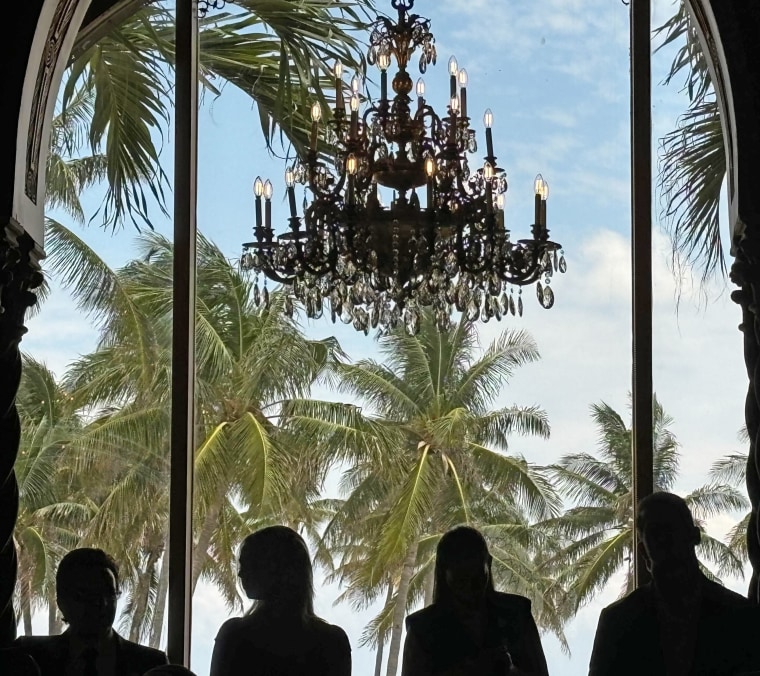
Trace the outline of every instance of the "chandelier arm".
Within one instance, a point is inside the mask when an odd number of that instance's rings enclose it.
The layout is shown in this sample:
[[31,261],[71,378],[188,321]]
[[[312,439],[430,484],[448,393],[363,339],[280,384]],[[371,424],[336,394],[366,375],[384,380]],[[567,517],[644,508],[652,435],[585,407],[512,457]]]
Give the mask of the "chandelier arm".
[[260,267],[259,269],[266,277],[279,284],[292,284],[297,277],[296,272],[286,275],[281,274],[268,265]]

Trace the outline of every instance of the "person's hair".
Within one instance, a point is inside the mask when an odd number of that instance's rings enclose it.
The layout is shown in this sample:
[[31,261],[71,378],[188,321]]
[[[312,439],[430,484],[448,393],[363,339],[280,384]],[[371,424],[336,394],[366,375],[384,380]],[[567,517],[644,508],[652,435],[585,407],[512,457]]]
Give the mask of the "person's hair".
[[143,676],[197,676],[191,670],[183,666],[177,665],[161,665],[152,668],[143,674]]
[[434,575],[433,603],[447,603],[451,601],[452,597],[446,578],[446,572],[453,564],[466,558],[480,557],[485,565],[489,566],[488,587],[488,593],[494,593],[494,587],[490,569],[491,556],[486,542],[482,534],[476,529],[466,526],[458,526],[445,533],[441,538],[437,546]]
[[277,525],[261,529],[247,536],[242,543],[240,550],[240,564],[244,568],[247,557],[263,558],[275,564],[271,567],[277,571],[271,581],[276,586],[276,594],[274,598],[262,599],[254,606],[254,610],[268,606],[284,605],[298,613],[305,619],[314,616],[313,599],[314,593],[312,564],[308,548],[302,537],[294,530],[285,526]]
[[114,577],[116,585],[116,591],[120,592],[119,579],[119,567],[115,560],[103,550],[95,548],[79,548],[68,552],[61,560],[58,566],[56,576],[56,588],[58,593],[68,590],[74,580],[81,578],[83,569],[90,568],[101,568],[111,571]]
[[639,501],[637,508],[637,528],[639,532],[642,532],[646,524],[646,514],[656,510],[664,510],[678,515],[679,520],[681,520],[685,529],[692,528],[695,526],[694,518],[688,505],[683,498],[673,493],[663,491],[659,491],[646,496]]

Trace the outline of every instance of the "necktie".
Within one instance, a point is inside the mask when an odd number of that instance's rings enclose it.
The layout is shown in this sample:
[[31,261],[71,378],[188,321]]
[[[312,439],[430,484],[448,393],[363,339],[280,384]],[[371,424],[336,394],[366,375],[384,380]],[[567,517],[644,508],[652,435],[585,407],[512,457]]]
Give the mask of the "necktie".
[[98,676],[96,663],[98,655],[97,651],[93,648],[88,648],[82,653],[83,665],[83,671],[82,676]]

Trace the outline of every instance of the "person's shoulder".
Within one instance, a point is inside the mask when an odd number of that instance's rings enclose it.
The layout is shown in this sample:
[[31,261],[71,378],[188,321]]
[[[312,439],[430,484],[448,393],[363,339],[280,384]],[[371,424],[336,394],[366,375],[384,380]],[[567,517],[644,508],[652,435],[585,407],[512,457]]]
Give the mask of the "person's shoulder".
[[493,603],[497,608],[513,612],[530,613],[532,604],[529,598],[521,595],[503,592],[495,592],[493,598]]
[[60,635],[48,636],[38,636],[32,635],[28,636],[24,635],[17,638],[13,641],[12,646],[23,649],[26,648],[46,647],[60,641]]
[[220,627],[217,633],[216,640],[225,639],[230,639],[242,632],[246,632],[246,630],[252,621],[252,616],[245,616],[243,617],[231,618],[225,621]]
[[439,604],[434,603],[409,615],[406,619],[406,626],[407,630],[418,630],[423,629],[436,622],[440,614],[440,609]]
[[647,584],[635,589],[623,597],[602,609],[600,617],[607,619],[616,619],[621,616],[629,616],[637,614],[650,607],[653,599],[653,592],[651,584]]
[[23,636],[16,638],[11,647],[17,648],[33,656],[40,654],[49,654],[63,649],[65,644],[66,639],[63,634],[48,636]]
[[136,643],[122,637],[119,634],[115,634],[119,648],[119,652],[124,655],[128,655],[128,659],[132,662],[139,662],[145,671],[153,666],[168,664],[168,659],[166,654],[162,651],[158,649]]
[[733,609],[750,608],[755,609],[756,607],[748,598],[736,592],[731,590],[716,582],[705,578],[703,582],[703,592],[704,598],[718,605]]
[[347,635],[343,628],[337,625],[331,624],[319,617],[314,617],[312,623],[312,631],[323,641],[330,641],[336,644],[344,644],[350,647],[350,643]]

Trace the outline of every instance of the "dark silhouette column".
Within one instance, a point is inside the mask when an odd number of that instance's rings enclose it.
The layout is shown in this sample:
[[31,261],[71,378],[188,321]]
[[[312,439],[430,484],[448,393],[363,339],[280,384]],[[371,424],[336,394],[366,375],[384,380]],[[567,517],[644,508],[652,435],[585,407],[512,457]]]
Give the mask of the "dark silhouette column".
[[13,467],[17,456],[21,432],[19,417],[14,403],[21,375],[21,361],[19,344],[25,331],[24,320],[26,310],[36,302],[36,296],[30,291],[41,284],[42,277],[34,252],[36,248],[31,237],[7,226],[0,236],[0,603],[0,648],[15,639],[16,620],[13,608],[13,598],[17,569],[17,559],[13,536],[18,509],[18,487]]
[[752,511],[747,534],[748,555],[753,569],[748,592],[750,598],[760,603],[760,598],[758,585],[760,568],[760,533],[758,521],[760,502],[760,468],[758,464],[758,445],[760,430],[760,321],[758,315],[758,302],[760,294],[760,239],[756,231],[751,230],[736,249],[736,258],[731,271],[731,280],[741,288],[732,293],[732,299],[740,305],[742,312],[742,321],[739,327],[744,336],[744,353],[749,382],[748,392],[745,401],[745,416],[750,445],[747,464],[746,479],[747,488],[752,507]]

